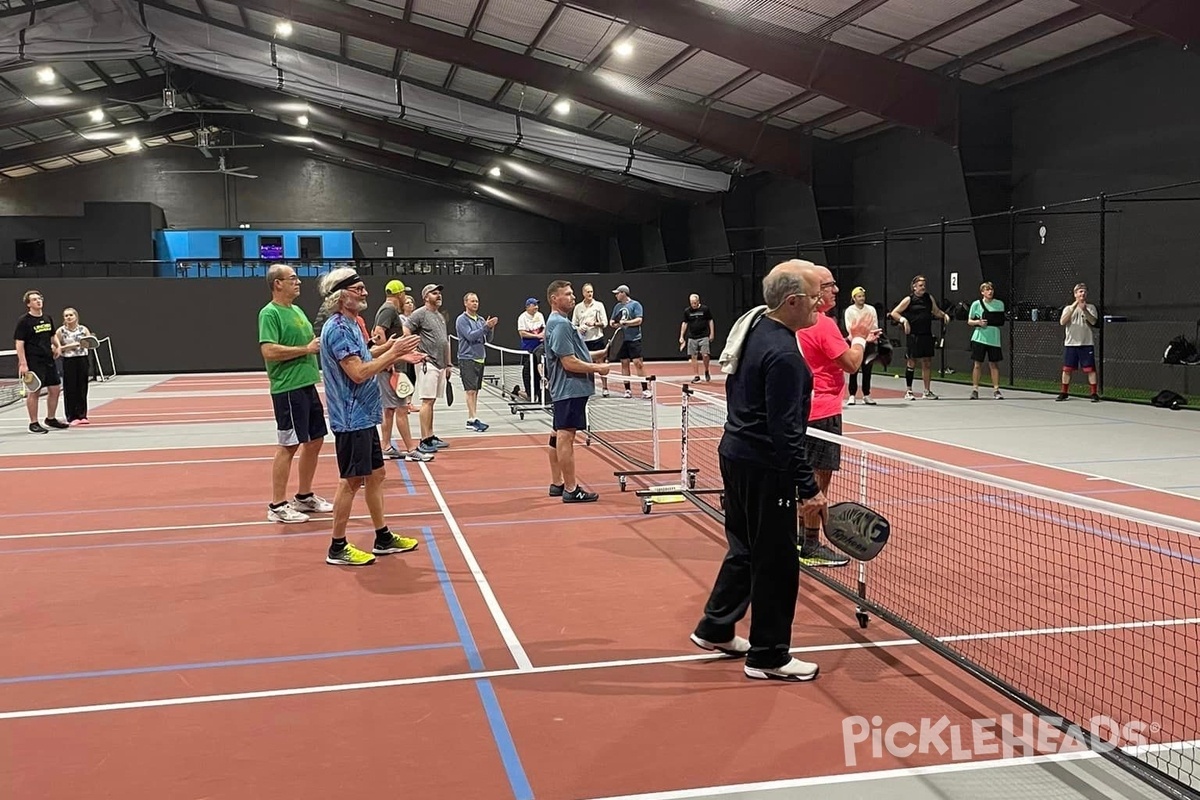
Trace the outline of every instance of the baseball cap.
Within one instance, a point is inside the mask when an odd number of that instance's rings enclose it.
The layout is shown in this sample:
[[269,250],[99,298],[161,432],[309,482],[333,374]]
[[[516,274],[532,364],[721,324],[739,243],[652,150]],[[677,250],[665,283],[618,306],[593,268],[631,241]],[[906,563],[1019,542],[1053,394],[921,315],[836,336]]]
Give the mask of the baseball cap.
[[851,298],[859,294],[866,296],[866,289],[860,286],[858,286],[853,289],[851,293]]
[[630,294],[630,290],[628,285],[622,284],[612,291],[613,295],[624,292],[622,293]]
[[407,287],[399,280],[393,280],[386,283],[385,290],[386,294],[391,295],[397,295],[407,292]]
[[422,299],[431,292],[436,291],[441,291],[444,287],[438,284],[428,284],[423,287],[421,293]]
[[539,301],[534,297],[530,297],[526,299],[525,304],[526,306],[533,305],[537,305]]

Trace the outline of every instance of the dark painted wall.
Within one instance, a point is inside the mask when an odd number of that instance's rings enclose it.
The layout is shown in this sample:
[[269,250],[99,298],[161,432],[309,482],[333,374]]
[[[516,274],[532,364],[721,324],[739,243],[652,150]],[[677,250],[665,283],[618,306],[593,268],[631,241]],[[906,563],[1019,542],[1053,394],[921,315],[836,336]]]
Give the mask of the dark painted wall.
[[[257,342],[257,312],[270,298],[265,281],[253,279],[215,279],[96,278],[83,280],[47,279],[32,287],[20,280],[0,280],[0,308],[7,309],[10,327],[21,313],[22,292],[33,287],[44,293],[47,308],[57,323],[65,306],[76,306],[84,323],[101,336],[112,336],[119,373],[150,373],[263,369]],[[645,358],[657,360],[680,357],[677,344],[679,328],[689,293],[698,292],[714,313],[721,342],[733,321],[731,278],[719,275],[690,275],[682,282],[679,275],[651,274],[624,277],[605,274],[560,274],[572,282],[578,297],[583,283],[591,282],[608,310],[614,306],[611,290],[622,281],[629,284],[634,297],[644,304],[646,317],[643,332]],[[500,317],[495,344],[517,348],[516,319],[529,295],[544,299],[549,282],[561,276],[444,276],[444,309],[453,321],[462,310],[462,295],[471,290],[481,297],[481,313]],[[170,330],[190,332],[185,336],[172,336],[168,347],[147,323],[147,308],[170,313]],[[303,283],[300,304],[312,318],[318,308],[315,280]],[[384,277],[368,277],[371,315],[384,300]],[[549,314],[548,304],[542,302],[542,314]],[[414,282],[415,293],[425,283]]]
[[[163,174],[167,169],[211,169],[215,163],[189,148],[159,147],[135,155],[5,182],[0,198],[0,227],[7,217],[78,217],[85,201],[114,201],[152,203],[162,208],[166,224],[178,228],[225,228],[245,222],[259,227],[355,229],[364,257],[385,257],[387,245],[395,247],[395,257],[495,257],[497,272],[606,271],[608,264],[606,237],[583,232],[540,217],[431,186],[308,158],[301,152],[278,147],[241,151],[229,159],[230,166],[247,165],[258,180],[232,180],[219,175]],[[0,262],[13,245],[5,227],[0,228]],[[158,221],[147,206],[145,226]],[[113,236],[114,243],[126,236]]]
[[[154,258],[154,223],[163,213],[150,203],[134,202],[86,202],[73,204],[74,210],[69,216],[0,216],[0,264],[15,261],[15,244],[17,239],[40,239],[44,241],[46,261],[129,261],[150,260]],[[11,202],[10,191],[20,182],[8,181],[2,194]],[[9,205],[4,199],[0,199],[0,208]]]

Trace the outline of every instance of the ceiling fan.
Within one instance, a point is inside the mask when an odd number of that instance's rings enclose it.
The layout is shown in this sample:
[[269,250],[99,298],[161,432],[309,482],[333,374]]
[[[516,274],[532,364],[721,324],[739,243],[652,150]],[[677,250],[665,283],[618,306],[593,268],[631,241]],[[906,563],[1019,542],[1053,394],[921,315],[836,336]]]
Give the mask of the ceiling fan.
[[206,170],[162,170],[159,174],[221,174],[237,178],[243,178],[256,179],[258,175],[247,174],[241,171],[250,168],[245,166],[229,168],[226,165],[226,159],[224,155],[219,155],[217,168]]

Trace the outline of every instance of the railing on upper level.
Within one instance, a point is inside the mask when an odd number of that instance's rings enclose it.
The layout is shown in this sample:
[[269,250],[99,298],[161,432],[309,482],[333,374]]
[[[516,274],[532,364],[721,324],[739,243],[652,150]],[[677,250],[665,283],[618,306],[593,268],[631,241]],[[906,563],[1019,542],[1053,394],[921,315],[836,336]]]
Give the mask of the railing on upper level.
[[264,278],[271,266],[282,263],[291,265],[301,277],[315,277],[336,268],[352,267],[362,275],[375,276],[416,275],[492,275],[495,271],[494,258],[451,259],[445,258],[384,258],[386,259],[266,260],[181,259],[176,261],[85,261],[32,264],[21,262],[0,263],[0,278],[40,279],[45,278],[145,277],[196,278]]

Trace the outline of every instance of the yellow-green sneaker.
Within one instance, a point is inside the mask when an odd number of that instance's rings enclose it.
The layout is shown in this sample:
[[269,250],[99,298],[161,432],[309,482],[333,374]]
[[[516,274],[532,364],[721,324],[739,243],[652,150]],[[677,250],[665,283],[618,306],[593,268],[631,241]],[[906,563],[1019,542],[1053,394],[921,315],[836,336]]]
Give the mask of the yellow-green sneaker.
[[377,540],[372,550],[373,554],[380,555],[402,553],[414,550],[418,547],[419,543],[417,539],[400,536],[392,532],[390,543],[384,544]]
[[349,544],[347,544],[342,550],[336,553],[327,553],[326,563],[331,565],[364,566],[372,564],[376,561],[374,556]]

